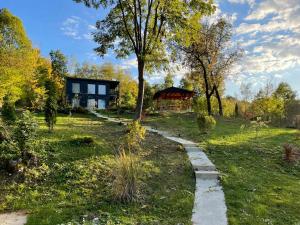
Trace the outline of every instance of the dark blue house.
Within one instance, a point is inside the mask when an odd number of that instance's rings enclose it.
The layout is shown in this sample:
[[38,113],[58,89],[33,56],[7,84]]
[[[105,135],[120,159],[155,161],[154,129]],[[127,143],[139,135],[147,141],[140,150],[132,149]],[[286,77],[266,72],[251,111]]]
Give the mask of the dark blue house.
[[66,95],[68,103],[72,105],[72,107],[82,107],[90,109],[104,109],[108,108],[113,105],[116,105],[119,95],[119,81],[110,80],[90,79],[84,78],[66,77]]

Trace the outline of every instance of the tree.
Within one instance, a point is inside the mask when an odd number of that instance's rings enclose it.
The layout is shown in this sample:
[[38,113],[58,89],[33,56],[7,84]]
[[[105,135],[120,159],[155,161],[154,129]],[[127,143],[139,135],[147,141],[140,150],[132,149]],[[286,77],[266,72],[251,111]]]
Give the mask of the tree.
[[174,75],[170,74],[172,73],[167,73],[167,74],[164,79],[164,88],[166,88],[173,87],[174,83],[174,82],[173,78],[174,80]]
[[32,82],[34,83],[36,79],[34,75],[38,58],[39,58],[39,51],[32,48],[31,42],[27,36],[21,20],[13,15],[6,9],[1,9],[0,12],[0,82],[0,103],[5,95],[11,95],[11,99],[14,103],[21,98],[27,97],[28,91],[28,87]]
[[218,101],[219,110],[219,114],[223,116],[223,109],[221,97],[224,86],[224,82],[233,64],[238,60],[241,55],[241,50],[232,47],[231,43],[232,31],[232,25],[224,19],[220,19],[215,23],[211,24],[205,23],[202,25],[202,29],[198,32],[196,37],[191,39],[191,44],[187,47],[181,45],[177,47],[184,53],[185,64],[189,65],[193,71],[198,73],[202,78],[207,104],[208,115],[212,115],[211,102],[211,98],[214,93]]
[[53,51],[53,49],[50,53],[51,63],[52,69],[52,73],[51,71],[53,81],[54,81],[57,88],[58,94],[58,100],[61,104],[63,102],[64,94],[65,77],[66,77],[68,73],[67,66],[67,59],[61,51],[59,50]]
[[73,0],[76,2],[82,2],[88,7],[93,7],[98,8],[102,6],[105,8],[109,8],[109,12],[104,19],[96,23],[97,30],[94,34],[94,39],[100,46],[95,49],[100,56],[104,56],[108,49],[114,48],[118,57],[126,57],[135,54],[138,65],[138,94],[136,110],[136,119],[140,121],[142,114],[143,101],[144,91],[144,72],[145,68],[150,71],[155,68],[158,69],[167,61],[166,43],[171,40],[185,39],[187,42],[191,33],[201,28],[198,22],[203,15],[207,15],[212,12],[214,8],[211,1],[197,0],[190,1],[176,0],[168,1],[170,0]]
[[296,99],[296,92],[292,90],[292,89],[289,84],[285,82],[281,82],[278,86],[274,93],[273,92],[274,97],[282,99],[285,103],[291,102],[292,101]]
[[54,81],[50,80],[46,81],[45,85],[47,92],[47,97],[44,112],[45,110],[45,121],[49,129],[49,131],[53,131],[54,125],[56,123],[57,109],[57,94],[56,87]]

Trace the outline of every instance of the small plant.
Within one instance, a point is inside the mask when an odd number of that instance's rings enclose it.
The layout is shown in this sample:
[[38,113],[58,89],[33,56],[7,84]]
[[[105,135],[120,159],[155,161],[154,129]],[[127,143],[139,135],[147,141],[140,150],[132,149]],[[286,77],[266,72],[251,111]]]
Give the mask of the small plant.
[[213,116],[209,116],[201,114],[198,114],[197,119],[197,123],[200,130],[202,132],[206,133],[215,128],[216,124],[216,121]]
[[11,99],[10,95],[6,95],[3,99],[2,114],[3,121],[8,124],[11,124],[15,122],[16,120],[16,115],[15,104]]
[[263,121],[261,117],[257,117],[256,120],[252,121],[251,122],[251,128],[255,130],[256,138],[258,138],[259,131],[263,129],[263,128],[267,128],[268,127],[267,123],[268,123],[267,121]]
[[116,165],[114,171],[114,178],[115,178],[112,186],[113,188],[113,194],[116,200],[118,200],[122,202],[131,202],[135,200],[136,200],[138,192],[138,176],[139,172],[138,159],[133,153],[128,152],[128,153],[123,149],[122,149],[116,158]]

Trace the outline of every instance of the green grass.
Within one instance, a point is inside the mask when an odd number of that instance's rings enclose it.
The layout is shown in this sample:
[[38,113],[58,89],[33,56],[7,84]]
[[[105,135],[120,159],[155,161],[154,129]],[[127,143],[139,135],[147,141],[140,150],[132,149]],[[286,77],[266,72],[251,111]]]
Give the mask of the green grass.
[[198,129],[194,114],[174,114],[170,113],[163,116],[154,117],[150,116],[146,118],[145,123],[159,129],[168,131],[176,135],[198,142],[205,150],[211,160],[216,164],[217,168],[222,173],[221,180],[225,192],[226,202],[228,209],[228,216],[230,224],[252,225],[265,224],[296,225],[300,224],[300,163],[296,164],[288,164],[283,159],[283,150],[282,145],[285,143],[291,143],[300,146],[300,135],[298,130],[271,127],[263,129],[258,133],[257,138],[255,131],[248,129],[240,130],[242,124],[250,125],[242,120],[219,120],[215,129],[209,135],[201,135]]
[[[94,118],[88,115],[84,116],[75,114],[71,117],[65,116],[59,116],[54,133],[49,133],[44,124],[42,116],[38,116],[40,126],[38,138],[49,143],[52,148],[45,162],[46,166],[43,173],[38,169],[30,171],[33,176],[23,182],[16,181],[14,177],[0,171],[0,212],[26,210],[29,214],[28,225],[41,225],[66,223],[73,220],[81,221],[83,216],[99,217],[102,224],[190,224],[194,195],[194,180],[191,166],[184,151],[175,144],[153,134],[147,134],[140,156],[141,169],[142,167],[140,182],[141,188],[140,197],[137,202],[126,204],[114,201],[111,190],[112,178],[112,169],[114,165],[114,153],[118,146],[119,138],[125,134],[125,127]],[[76,142],[81,137],[93,137],[95,141],[92,145],[81,145]]]

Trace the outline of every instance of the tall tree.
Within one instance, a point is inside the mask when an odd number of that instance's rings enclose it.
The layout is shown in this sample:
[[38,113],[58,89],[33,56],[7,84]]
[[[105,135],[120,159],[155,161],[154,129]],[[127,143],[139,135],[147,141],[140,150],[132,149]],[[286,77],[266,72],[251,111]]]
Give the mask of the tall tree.
[[0,81],[0,103],[2,102],[2,98],[6,95],[10,95],[12,101],[20,100],[20,98],[28,93],[27,88],[29,83],[35,80],[34,74],[36,66],[37,61],[39,57],[39,51],[32,48],[31,42],[27,36],[21,20],[15,16],[10,13],[7,9],[1,9],[0,12]]
[[57,109],[57,96],[56,85],[54,81],[49,79],[45,82],[45,86],[47,91],[47,97],[44,110],[45,114],[45,121],[49,129],[49,131],[53,131],[54,125],[56,123]]
[[185,62],[188,65],[201,76],[204,84],[205,95],[206,97],[208,114],[212,115],[211,102],[211,98],[214,93],[218,101],[219,109],[219,114],[223,116],[223,109],[221,96],[224,86],[224,82],[233,64],[238,60],[242,53],[240,49],[233,48],[231,44],[232,30],[232,25],[224,19],[219,19],[215,24],[203,23],[202,28],[197,35],[192,37],[191,43],[188,47],[182,46],[178,47],[184,52]]
[[199,0],[187,1],[183,0],[94,0],[73,0],[77,2],[83,2],[86,6],[98,8],[102,6],[105,8],[109,8],[109,12],[105,18],[96,23],[97,30],[94,34],[94,40],[100,45],[95,51],[101,56],[106,55],[108,48],[114,48],[118,57],[125,57],[135,53],[138,65],[138,79],[139,83],[138,90],[138,96],[136,110],[136,119],[140,120],[142,113],[144,90],[144,72],[145,68],[150,70],[154,68],[160,68],[167,60],[166,43],[171,39],[175,40],[182,39],[188,40],[192,32],[200,29],[199,21],[202,16],[211,13],[214,8],[211,1]]
[[64,95],[64,91],[65,77],[66,77],[68,72],[67,67],[67,59],[65,55],[59,50],[55,50],[54,52],[53,49],[50,53],[51,62],[52,68],[52,73],[51,71],[53,81],[54,81],[58,91],[58,100],[61,104],[63,101]]

